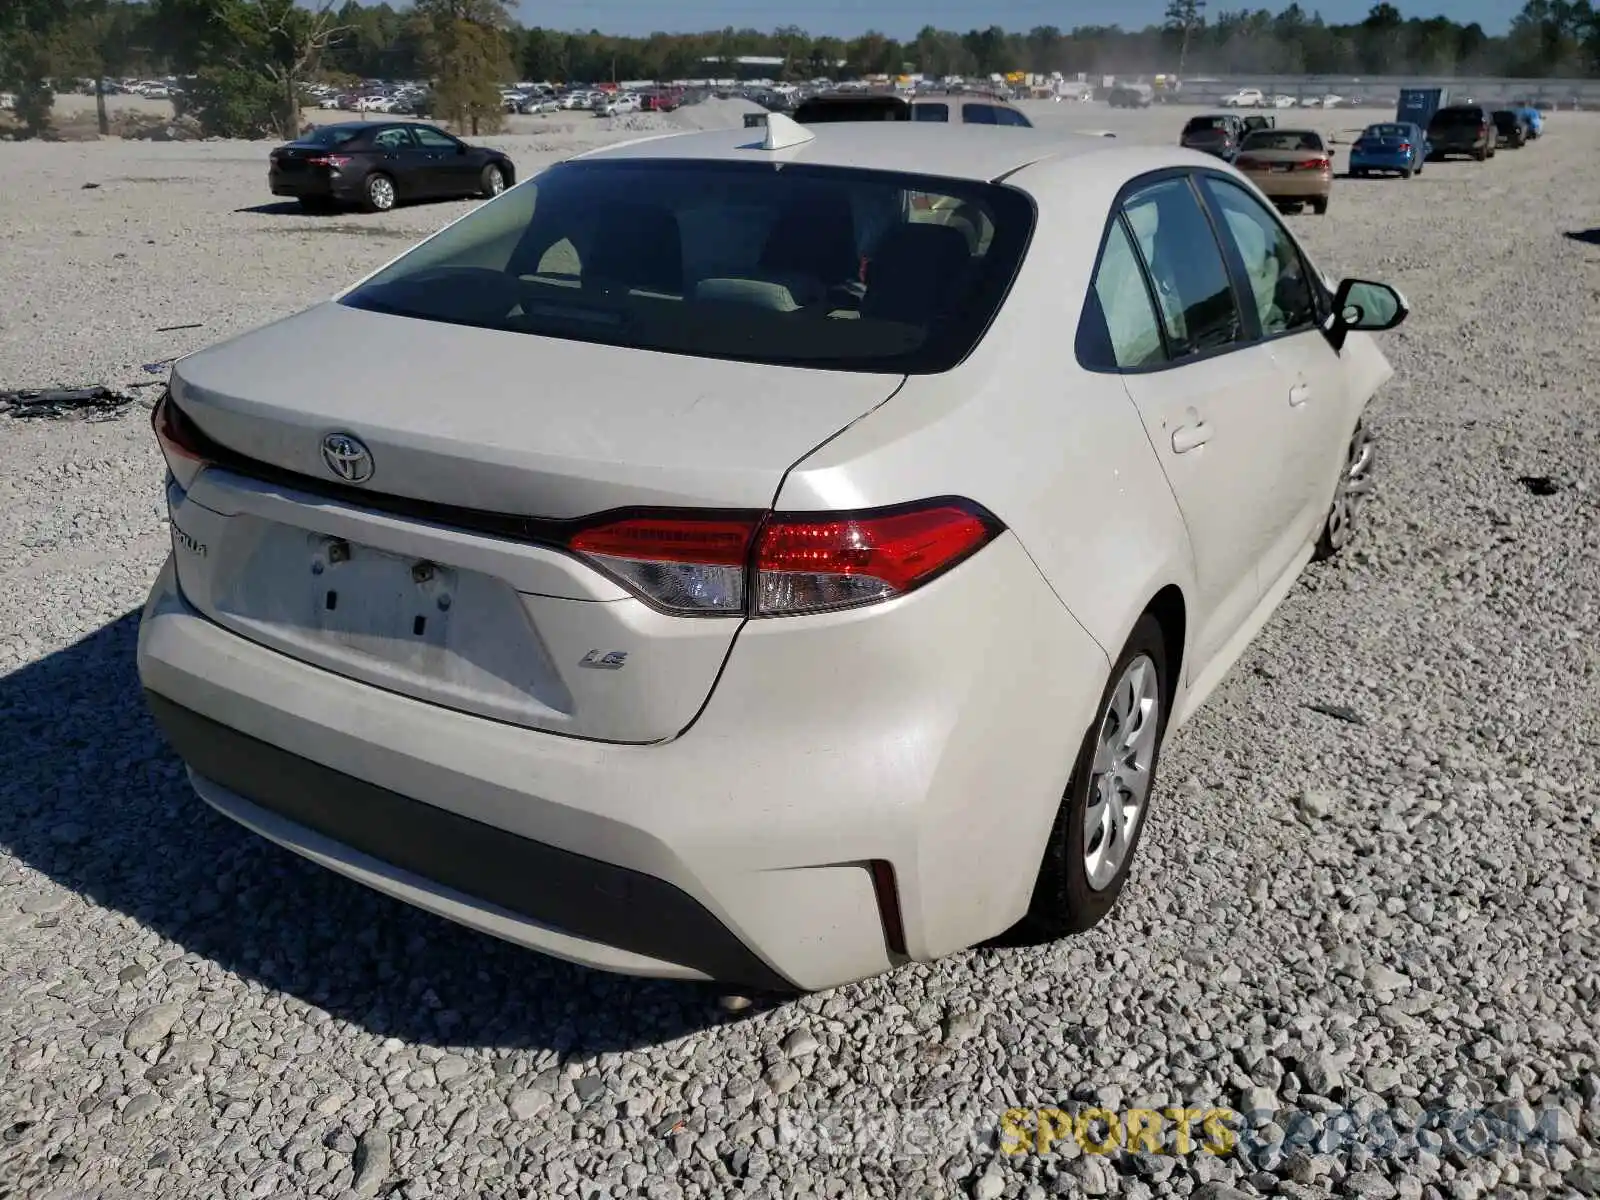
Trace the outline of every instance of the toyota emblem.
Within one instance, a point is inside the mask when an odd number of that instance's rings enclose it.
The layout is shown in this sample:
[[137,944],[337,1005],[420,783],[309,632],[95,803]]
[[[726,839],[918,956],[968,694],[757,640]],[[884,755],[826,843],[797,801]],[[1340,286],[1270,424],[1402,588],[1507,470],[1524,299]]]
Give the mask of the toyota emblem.
[[372,456],[366,445],[352,435],[344,433],[331,433],[324,437],[322,444],[322,457],[331,472],[343,482],[358,484],[368,481],[374,473],[374,464]]

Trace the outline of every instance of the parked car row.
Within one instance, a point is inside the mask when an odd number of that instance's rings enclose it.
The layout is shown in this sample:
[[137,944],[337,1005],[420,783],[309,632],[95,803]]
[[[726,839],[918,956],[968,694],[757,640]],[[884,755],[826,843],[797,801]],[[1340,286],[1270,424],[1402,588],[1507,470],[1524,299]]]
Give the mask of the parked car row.
[[1298,107],[1332,109],[1351,103],[1345,97],[1331,93],[1303,98],[1282,94],[1268,95],[1260,88],[1243,88],[1220,100],[1220,106],[1227,108],[1272,108],[1281,109]]
[[[1265,195],[1283,207],[1310,207],[1316,214],[1326,213],[1333,189],[1335,145],[1318,130],[1277,128],[1272,117],[1219,112],[1190,117],[1180,134],[1179,144],[1231,163],[1250,177]],[[1349,149],[1348,176],[1396,175],[1407,180],[1422,173],[1426,164],[1461,154],[1484,162],[1502,148],[1518,149],[1543,133],[1543,115],[1534,107],[1494,110],[1467,103],[1436,108],[1427,119],[1426,127],[1405,119],[1368,125]]]
[[1542,134],[1544,117],[1540,110],[1531,106],[1503,109],[1495,109],[1475,104],[1453,104],[1439,108],[1429,119],[1427,130],[1427,156],[1429,161],[1440,161],[1452,155],[1468,156],[1481,162],[1493,157],[1500,148],[1519,149]]

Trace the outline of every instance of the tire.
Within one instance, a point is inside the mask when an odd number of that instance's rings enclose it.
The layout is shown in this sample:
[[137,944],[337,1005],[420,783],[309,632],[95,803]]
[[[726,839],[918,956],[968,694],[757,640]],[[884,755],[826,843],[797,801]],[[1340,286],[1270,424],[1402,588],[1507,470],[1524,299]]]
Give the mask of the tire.
[[1322,198],[1314,199],[1310,202],[1311,210],[1316,215],[1325,215],[1328,208],[1329,200],[1326,196]]
[[1484,148],[1479,148],[1473,152],[1473,157],[1480,163],[1485,161],[1490,156],[1490,152]]
[[1402,179],[1408,180],[1412,178],[1414,174],[1414,169],[1408,166],[1402,169],[1400,173]]
[[[1140,617],[1110,673],[1093,722],[1082,740],[1071,777],[1051,830],[1027,915],[1001,939],[1008,944],[1045,942],[1086,930],[1102,920],[1114,905],[1128,877],[1148,815],[1171,698],[1164,636],[1160,624],[1148,613]],[[1143,770],[1135,773],[1133,790],[1119,788],[1115,802],[1110,787],[1101,790],[1108,772],[1096,768],[1108,760],[1103,747],[1124,747],[1129,741],[1135,745],[1128,762],[1143,758]],[[1122,814],[1120,857],[1116,855],[1117,843],[1100,840],[1118,812]],[[1142,787],[1135,813],[1126,812],[1126,798]],[[1131,726],[1122,713],[1136,716]]]
[[480,195],[491,199],[505,191],[506,183],[504,171],[498,164],[490,163],[484,167],[480,177]]
[[380,172],[374,172],[367,177],[363,185],[363,210],[367,212],[385,212],[393,209],[397,201],[397,194],[394,180],[389,176]]
[[1354,534],[1360,505],[1371,495],[1373,489],[1372,470],[1376,450],[1364,420],[1357,423],[1347,447],[1347,452],[1329,509],[1313,555],[1313,561],[1325,561],[1334,557],[1348,545]]

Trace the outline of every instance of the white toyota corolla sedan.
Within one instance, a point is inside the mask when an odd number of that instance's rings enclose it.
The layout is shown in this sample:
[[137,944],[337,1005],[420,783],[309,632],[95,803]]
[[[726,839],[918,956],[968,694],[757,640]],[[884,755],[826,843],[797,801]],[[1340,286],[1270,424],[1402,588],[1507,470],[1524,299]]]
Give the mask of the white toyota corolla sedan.
[[994,938],[1053,938],[1095,924],[1124,887],[1148,814],[1163,736],[1197,709],[1311,559],[1340,549],[1371,477],[1363,409],[1392,372],[1370,335],[1405,318],[1403,297],[1379,282],[1329,283],[1250,182],[1211,156],[1035,130],[890,123],[797,124],[775,116],[765,129],[694,133],[611,147],[558,164],[477,209],[330,301],[179,361],[153,422],[168,464],[172,551],[144,610],[137,662],[150,705],[204,801],[268,839],[385,893],[510,941],[603,969],[775,989],[819,989]]

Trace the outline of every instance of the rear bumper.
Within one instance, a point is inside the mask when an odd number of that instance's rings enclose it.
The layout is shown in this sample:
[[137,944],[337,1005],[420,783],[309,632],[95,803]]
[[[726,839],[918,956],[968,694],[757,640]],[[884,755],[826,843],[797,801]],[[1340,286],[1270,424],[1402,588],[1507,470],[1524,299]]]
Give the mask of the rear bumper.
[[269,187],[272,194],[278,196],[352,200],[360,197],[360,186],[342,179],[335,180],[323,175],[308,174],[284,175],[269,171]]
[[1402,171],[1415,166],[1415,160],[1411,155],[1402,153],[1392,154],[1352,154],[1348,161],[1348,167],[1353,170],[1363,169],[1372,170]]
[[786,983],[702,906],[673,885],[644,874],[549,846],[373,785],[229,728],[150,691],[145,700],[170,744],[186,762],[198,793],[221,812],[304,854],[315,857],[336,853],[349,866],[402,883],[409,878],[430,881],[435,891],[475,897],[487,914],[498,909],[519,919],[549,922],[585,939],[610,945],[640,960],[662,960],[680,964],[710,977],[763,988],[783,988]]
[[1282,173],[1258,171],[1250,171],[1248,176],[1265,195],[1274,199],[1291,199],[1324,197],[1330,194],[1332,185],[1331,179],[1326,175],[1310,172],[1292,172]]
[[[817,617],[749,624],[703,712],[686,734],[660,745],[614,745],[537,732],[428,704],[300,662],[229,632],[195,612],[180,595],[169,563],[148,600],[139,635],[138,670],[157,716],[208,803],[261,834],[364,884],[484,932],[582,964],[626,973],[816,990],[878,973],[908,958],[931,959],[999,934],[1025,912],[1055,810],[1109,667],[1103,653],[1064,610],[1015,538],[1007,534],[949,575],[890,605]],[[871,865],[890,865],[906,953],[893,951]]]

